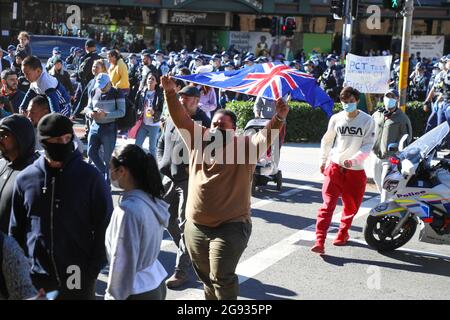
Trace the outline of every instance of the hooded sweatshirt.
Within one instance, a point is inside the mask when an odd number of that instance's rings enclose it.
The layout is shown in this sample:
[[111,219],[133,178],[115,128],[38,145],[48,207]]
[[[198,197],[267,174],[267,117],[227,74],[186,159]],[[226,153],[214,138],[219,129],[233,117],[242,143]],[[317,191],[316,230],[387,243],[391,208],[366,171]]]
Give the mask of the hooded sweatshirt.
[[[40,157],[17,176],[13,194],[13,205],[9,233],[14,237],[30,259],[32,277],[44,279],[48,290],[57,290],[75,295],[83,295],[95,281],[100,271],[106,264],[106,254],[104,244],[105,231],[109,223],[112,210],[112,199],[110,190],[100,172],[93,166],[83,161],[82,155],[78,151],[74,151],[65,163],[62,169],[55,169],[48,166],[44,156]],[[74,273],[69,271],[71,266],[76,266],[80,269],[81,281],[81,289],[68,290],[67,285],[69,277]]]
[[124,193],[121,203],[115,209],[106,233],[105,244],[110,265],[108,283],[105,296],[106,300],[125,300],[131,295],[139,294],[156,289],[167,276],[167,272],[158,260],[164,230],[168,225],[170,215],[168,211],[168,204],[161,199],[153,198],[143,191],[137,189]]
[[39,155],[35,151],[35,134],[33,126],[29,120],[25,117],[20,115],[12,115],[5,118],[0,121],[0,128],[9,131],[14,136],[19,148],[19,156],[12,162],[5,158],[0,159],[0,230],[6,234],[8,231],[12,203],[12,199],[14,183],[19,172],[35,161]]

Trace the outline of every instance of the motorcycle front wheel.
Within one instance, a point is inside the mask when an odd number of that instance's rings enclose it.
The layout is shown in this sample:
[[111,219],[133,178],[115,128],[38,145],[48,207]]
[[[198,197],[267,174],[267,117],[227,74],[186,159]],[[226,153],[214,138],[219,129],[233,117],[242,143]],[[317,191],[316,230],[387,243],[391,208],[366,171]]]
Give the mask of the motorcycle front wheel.
[[392,236],[393,231],[400,220],[400,218],[393,216],[381,216],[383,217],[368,216],[364,230],[364,237],[369,246],[379,251],[392,251],[406,244],[413,236],[417,227],[416,221],[411,216],[406,222],[395,237]]

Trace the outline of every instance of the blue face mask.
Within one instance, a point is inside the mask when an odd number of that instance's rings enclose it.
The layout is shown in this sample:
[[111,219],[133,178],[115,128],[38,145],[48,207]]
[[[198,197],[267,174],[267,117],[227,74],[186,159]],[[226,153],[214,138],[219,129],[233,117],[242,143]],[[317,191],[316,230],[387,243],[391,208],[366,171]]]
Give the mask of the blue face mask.
[[350,113],[356,110],[357,108],[357,104],[356,102],[354,103],[342,103],[342,104],[344,111]]

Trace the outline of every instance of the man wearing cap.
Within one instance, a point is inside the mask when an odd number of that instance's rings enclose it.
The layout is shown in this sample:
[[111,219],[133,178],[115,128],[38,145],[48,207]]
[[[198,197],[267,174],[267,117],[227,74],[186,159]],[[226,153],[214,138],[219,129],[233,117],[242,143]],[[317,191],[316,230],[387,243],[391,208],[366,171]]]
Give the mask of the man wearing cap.
[[426,98],[426,94],[429,80],[425,73],[425,66],[420,62],[418,62],[415,67],[415,71],[410,75],[409,92],[409,98],[414,101],[424,101]]
[[233,62],[236,70],[241,68],[242,64],[241,66],[241,56],[239,54],[235,54],[233,58]]
[[425,127],[425,132],[427,132],[439,125],[445,121],[445,113],[444,104],[441,93],[443,92],[444,88],[444,79],[447,73],[447,60],[445,55],[440,60],[438,64],[439,72],[434,78],[431,89],[428,93],[427,97],[424,102],[423,110],[428,113],[429,109],[428,105],[431,101],[431,110],[432,112],[428,119],[426,129]]
[[71,121],[63,115],[53,113],[43,117],[38,124],[38,138],[45,151],[35,162],[20,173],[17,177],[13,193],[13,201],[9,231],[25,252],[31,263],[30,271],[33,283],[38,288],[43,288],[47,291],[59,290],[58,299],[95,299],[95,282],[100,271],[106,264],[106,256],[104,244],[104,238],[113,208],[111,194],[102,176],[94,167],[84,161],[81,154],[76,150],[73,142],[74,134]]
[[19,82],[18,81],[18,76],[16,72],[10,69],[6,69],[1,72],[1,83],[2,85],[1,89],[0,96],[4,96],[8,97],[9,101],[10,101],[12,106],[15,113],[19,113],[19,108],[25,96],[24,92],[18,89]]
[[167,63],[164,59],[165,54],[164,53],[164,52],[160,50],[156,50],[154,54],[155,55],[156,63],[156,69],[157,67],[159,77],[160,77],[169,73],[170,69]]
[[[402,137],[406,134],[408,135],[407,141],[408,145],[412,138],[412,128],[411,123],[407,115],[398,107],[399,101],[399,95],[397,91],[391,88],[384,96],[383,101],[384,107],[376,111],[372,116],[375,122],[375,143],[372,150],[372,154],[374,175],[374,180],[379,192],[383,195],[382,190],[384,177],[386,176],[389,165],[389,157],[394,155],[395,151],[389,151],[389,145],[394,144],[398,145]],[[384,198],[380,201],[383,202]]]
[[[193,121],[186,110],[176,98],[175,83],[170,77],[162,77],[162,83],[171,117],[189,151],[189,185],[186,208],[185,240],[194,269],[204,285],[205,298],[209,300],[236,300],[239,293],[239,282],[236,273],[236,268],[240,258],[247,245],[251,232],[250,204],[251,182],[258,156],[255,148],[261,143],[267,147],[259,149],[265,151],[272,140],[277,138],[277,130],[282,126],[289,111],[288,106],[280,99],[277,103],[277,112],[265,129],[252,136],[235,136],[237,117],[231,110],[220,109],[214,115],[210,128],[203,127]],[[239,155],[233,150],[231,154],[227,154],[233,146],[239,150],[247,150]],[[228,159],[225,166],[224,159]],[[209,149],[211,145],[216,148]]]
[[54,47],[52,51],[52,56],[49,58],[48,59],[46,65],[46,70],[48,71],[53,67],[54,63],[55,62],[57,58],[61,58],[61,51],[59,47]]
[[255,58],[251,55],[247,57],[246,57],[243,62],[244,62],[244,68],[252,67],[255,63]]
[[189,71],[190,69],[191,73],[196,73],[197,69],[203,66],[204,64],[204,57],[201,55],[196,55],[192,61],[191,62],[189,66]]
[[3,58],[9,61],[11,66],[12,66],[15,60],[15,53],[16,47],[13,45],[9,45],[7,48],[8,54]]
[[[107,181],[109,181],[108,170],[110,160],[116,144],[117,134],[117,129],[116,120],[125,115],[125,97],[121,91],[113,87],[108,74],[101,73],[96,76],[94,86],[88,101],[88,104],[84,110],[86,117],[92,120],[88,135],[88,156]],[[100,146],[103,146],[103,153],[100,152]]]
[[[168,230],[177,247],[177,254],[174,273],[170,278],[166,280],[166,284],[169,289],[177,288],[183,285],[189,278],[189,274],[191,263],[186,247],[184,237],[184,226],[186,222],[186,217],[185,212],[188,189],[188,180],[189,176],[187,164],[179,161],[173,157],[174,150],[179,150],[180,159],[187,157],[188,152],[184,143],[171,118],[168,117],[165,127],[158,144],[157,156],[160,172],[165,176],[163,181],[166,192],[164,199],[169,205],[170,218],[169,223]],[[203,126],[210,127],[210,120],[207,116],[198,106],[200,94],[199,90],[195,87],[191,86],[186,86],[178,92],[180,103],[194,121],[200,121]]]
[[72,83],[70,79],[70,75],[63,67],[63,62],[61,57],[57,56],[52,62],[53,66],[48,73],[57,79],[59,83],[61,83],[71,96],[71,99],[73,99],[75,92]]
[[313,61],[309,60],[307,60],[303,65],[305,72],[309,74],[310,75],[314,76],[314,77],[317,81],[320,77],[320,73],[319,68],[315,66]]
[[35,151],[35,135],[33,127],[28,119],[21,115],[11,115],[0,120],[0,170],[1,174],[0,183],[0,232],[8,233],[12,201],[13,187],[18,173],[35,161],[38,157]]
[[80,59],[80,64],[78,70],[78,79],[81,83],[83,88],[85,87],[90,80],[94,78],[94,76],[92,73],[92,66],[95,60],[101,59],[101,58],[96,51],[96,42],[92,39],[88,39],[85,44],[86,55]]
[[327,68],[322,75],[319,80],[321,88],[333,99],[338,102],[338,93],[340,92],[341,86],[338,68],[337,69],[336,62],[336,58],[333,54],[329,54],[326,59]]
[[26,109],[30,100],[38,94],[46,94],[49,98],[51,111],[60,113],[69,117],[71,110],[70,97],[67,91],[57,79],[46,72],[42,67],[40,60],[35,56],[28,56],[22,63],[22,70],[25,76],[30,83],[30,88],[27,92],[25,98],[24,98],[20,107],[20,112],[23,113]]
[[211,58],[211,63],[213,67],[213,72],[220,72],[225,70],[221,64],[221,60],[222,62],[221,56],[218,54],[213,54]]

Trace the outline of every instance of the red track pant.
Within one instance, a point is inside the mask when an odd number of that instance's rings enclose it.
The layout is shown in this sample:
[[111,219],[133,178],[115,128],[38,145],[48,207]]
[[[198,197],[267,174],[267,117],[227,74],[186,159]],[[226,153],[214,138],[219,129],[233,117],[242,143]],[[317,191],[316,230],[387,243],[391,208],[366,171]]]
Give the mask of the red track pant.
[[343,210],[339,232],[347,232],[351,225],[354,217],[358,211],[362,201],[366,186],[366,175],[364,170],[352,170],[346,169],[332,162],[325,170],[324,173],[325,178],[322,189],[323,205],[318,211],[316,229],[316,235],[317,241],[325,241],[328,229],[331,223],[333,214],[337,204],[339,197],[342,197],[343,206]]

